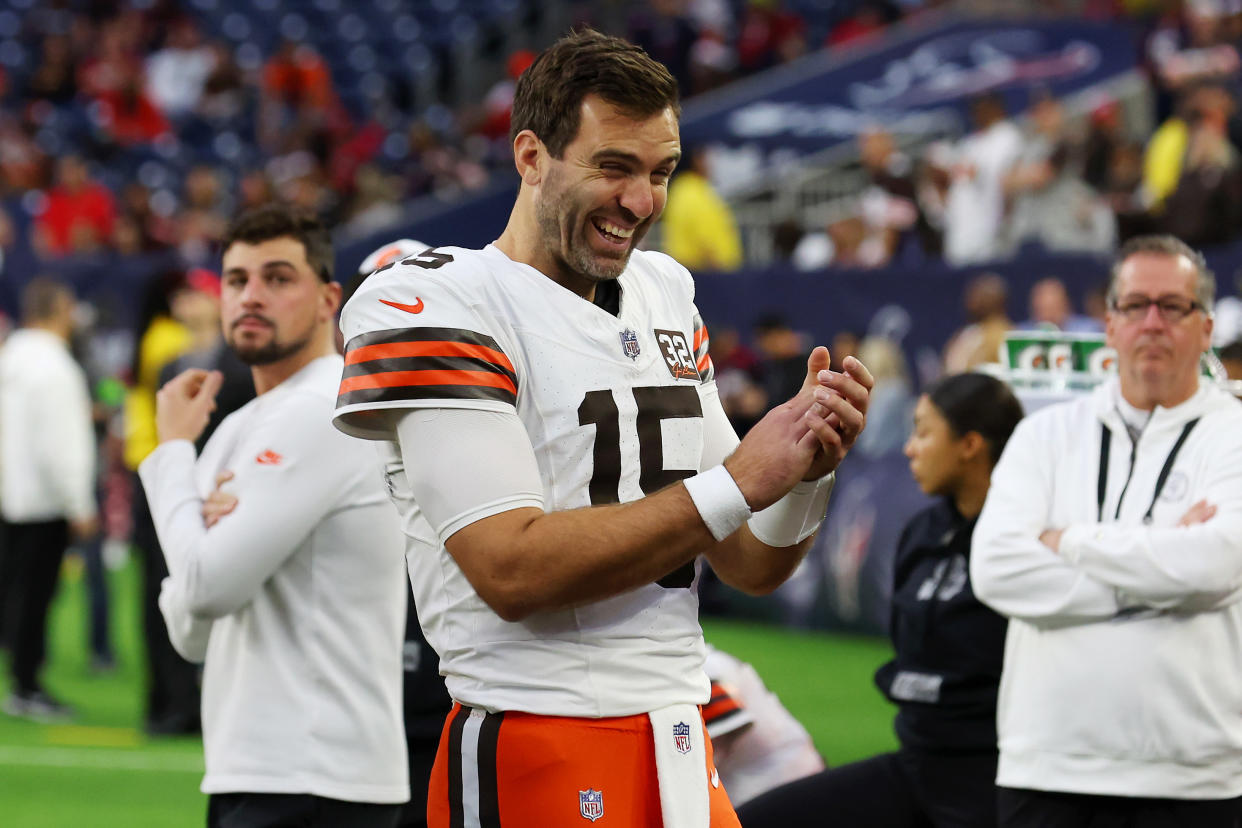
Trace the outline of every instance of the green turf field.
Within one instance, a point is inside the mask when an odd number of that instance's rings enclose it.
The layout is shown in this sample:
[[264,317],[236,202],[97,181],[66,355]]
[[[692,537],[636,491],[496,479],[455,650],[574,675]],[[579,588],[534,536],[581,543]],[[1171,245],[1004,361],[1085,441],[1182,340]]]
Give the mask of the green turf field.
[[[142,661],[138,647],[139,613],[133,565],[110,574],[114,608],[114,638],[119,662],[117,671],[102,676],[90,673],[85,630],[85,597],[78,568],[70,560],[54,606],[50,663],[45,675],[49,689],[78,710],[73,724],[39,725],[0,715],[0,824],[7,828],[173,828],[203,825],[206,799],[197,789],[202,770],[201,745],[196,738],[147,738],[141,730]],[[871,685],[871,672],[889,656],[887,643],[874,639],[791,632],[780,628],[712,619],[704,623],[710,641],[752,664],[811,733],[828,762],[838,764],[891,748],[895,743],[891,729],[892,709]],[[7,693],[7,669],[0,672],[0,691]]]

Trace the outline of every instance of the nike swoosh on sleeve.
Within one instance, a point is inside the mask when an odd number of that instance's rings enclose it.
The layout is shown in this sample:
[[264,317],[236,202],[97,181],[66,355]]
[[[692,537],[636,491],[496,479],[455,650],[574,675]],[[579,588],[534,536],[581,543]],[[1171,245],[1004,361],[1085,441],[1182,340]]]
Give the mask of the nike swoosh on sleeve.
[[413,314],[417,314],[422,312],[424,308],[424,302],[420,298],[416,297],[416,304],[408,304],[382,299],[378,300],[382,303],[391,307]]

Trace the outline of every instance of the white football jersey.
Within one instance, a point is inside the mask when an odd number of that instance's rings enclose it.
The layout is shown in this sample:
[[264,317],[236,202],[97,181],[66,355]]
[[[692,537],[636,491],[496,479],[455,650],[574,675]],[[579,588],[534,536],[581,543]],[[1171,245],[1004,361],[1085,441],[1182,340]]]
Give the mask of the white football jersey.
[[[537,457],[546,511],[635,500],[699,471],[706,457],[718,463],[724,452],[704,449],[703,411],[719,405],[707,350],[707,334],[694,306],[690,273],[662,253],[635,252],[620,279],[620,313],[614,316],[490,245],[481,251],[449,247],[428,250],[379,271],[366,281],[342,312],[347,358],[334,420],[343,431],[368,439],[394,440],[386,420],[359,414],[383,409],[464,408],[517,412]],[[487,709],[589,717],[630,715],[681,702],[705,703],[709,695],[698,610],[697,566],[689,565],[648,586],[575,609],[537,614],[520,622],[504,622],[478,597],[411,497],[397,446],[388,445],[390,490],[402,513],[412,585],[423,629],[440,656],[449,691],[461,703]]]

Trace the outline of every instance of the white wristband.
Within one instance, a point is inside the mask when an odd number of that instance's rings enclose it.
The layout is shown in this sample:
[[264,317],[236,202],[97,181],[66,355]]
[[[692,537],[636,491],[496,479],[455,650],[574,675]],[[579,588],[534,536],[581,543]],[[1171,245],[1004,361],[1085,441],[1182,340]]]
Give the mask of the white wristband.
[[825,517],[828,501],[835,482],[835,472],[814,481],[804,481],[796,484],[792,490],[772,505],[755,514],[747,523],[752,533],[760,541],[770,546],[783,548],[796,545],[814,533],[819,527]]
[[742,493],[729,472],[722,464],[682,481],[708,529],[717,541],[722,541],[740,528],[751,516],[751,511]]

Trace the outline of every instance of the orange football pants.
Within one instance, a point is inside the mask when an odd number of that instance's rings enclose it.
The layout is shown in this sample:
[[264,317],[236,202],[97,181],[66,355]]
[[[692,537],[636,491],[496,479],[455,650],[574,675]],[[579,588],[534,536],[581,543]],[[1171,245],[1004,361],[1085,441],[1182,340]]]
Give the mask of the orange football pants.
[[[428,828],[663,828],[651,722],[646,715],[597,719],[541,716],[511,711],[491,714],[454,704],[443,730],[429,786]],[[711,743],[704,732],[712,828],[740,828],[740,824],[714,767]]]

